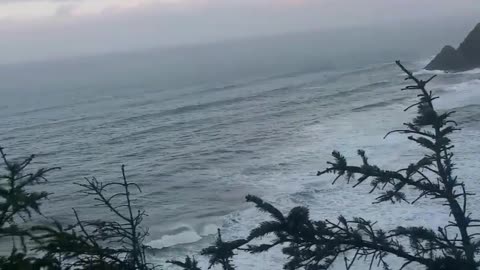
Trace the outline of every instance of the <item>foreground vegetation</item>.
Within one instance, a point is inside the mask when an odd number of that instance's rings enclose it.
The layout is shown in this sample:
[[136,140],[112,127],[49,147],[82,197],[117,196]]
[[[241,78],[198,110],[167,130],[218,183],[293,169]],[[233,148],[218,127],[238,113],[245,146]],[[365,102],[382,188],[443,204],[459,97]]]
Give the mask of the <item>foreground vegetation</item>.
[[[371,192],[382,192],[375,199],[375,203],[395,202],[414,203],[424,198],[442,201],[450,211],[451,219],[436,230],[423,227],[399,227],[389,230],[377,228],[376,223],[359,217],[347,218],[341,216],[336,220],[312,220],[306,207],[295,207],[285,214],[274,206],[257,197],[249,195],[245,199],[271,218],[253,228],[247,238],[231,241],[224,241],[219,230],[217,240],[201,252],[209,258],[210,266],[228,270],[234,269],[234,257],[237,252],[248,252],[254,256],[280,246],[287,260],[284,269],[328,269],[342,257],[345,269],[353,269],[360,260],[367,260],[371,268],[377,266],[391,270],[387,257],[392,256],[402,259],[403,263],[397,269],[403,269],[409,265],[415,269],[441,270],[445,269],[476,270],[480,263],[475,257],[479,252],[480,242],[472,230],[480,225],[480,221],[471,217],[467,200],[472,194],[466,191],[466,185],[454,175],[453,144],[449,138],[452,133],[458,130],[456,123],[449,119],[453,112],[437,112],[434,107],[434,100],[438,98],[425,88],[434,76],[425,81],[417,78],[399,62],[397,63],[412,84],[403,89],[416,93],[418,100],[405,110],[416,108],[418,113],[411,123],[404,123],[404,128],[387,133],[399,133],[407,135],[409,140],[416,143],[425,150],[425,154],[413,163],[394,171],[386,170],[370,163],[365,152],[359,149],[360,165],[350,165],[342,154],[333,151],[333,161],[317,175],[335,174],[334,183],[342,177],[355,187],[362,184],[371,184]],[[103,183],[94,178],[88,179],[79,184],[84,191],[114,216],[111,221],[84,221],[74,208],[75,224],[65,225],[58,222],[41,226],[31,225],[32,215],[41,215],[41,204],[50,194],[34,191],[38,183],[46,181],[46,176],[58,168],[29,171],[34,155],[22,161],[11,161],[0,147],[5,170],[0,176],[0,240],[12,239],[11,254],[0,258],[0,269],[106,269],[143,270],[161,268],[147,262],[144,240],[148,233],[141,225],[145,212],[134,209],[131,202],[135,192],[142,192],[136,184],[128,182],[123,165],[121,182]],[[176,267],[188,270],[200,270],[195,258],[187,257],[184,261],[168,261],[168,268]],[[418,195],[412,198],[406,193]],[[112,194],[113,189],[121,191]]]

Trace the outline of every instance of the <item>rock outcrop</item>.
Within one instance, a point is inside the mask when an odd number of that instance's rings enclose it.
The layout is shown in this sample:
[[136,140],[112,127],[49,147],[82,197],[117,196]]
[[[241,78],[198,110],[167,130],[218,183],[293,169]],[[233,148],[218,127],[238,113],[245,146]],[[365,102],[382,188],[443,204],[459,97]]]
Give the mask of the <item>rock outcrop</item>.
[[469,34],[466,38],[456,50],[451,46],[445,46],[441,51],[424,69],[431,70],[458,71],[463,71],[471,69],[480,67],[480,22]]

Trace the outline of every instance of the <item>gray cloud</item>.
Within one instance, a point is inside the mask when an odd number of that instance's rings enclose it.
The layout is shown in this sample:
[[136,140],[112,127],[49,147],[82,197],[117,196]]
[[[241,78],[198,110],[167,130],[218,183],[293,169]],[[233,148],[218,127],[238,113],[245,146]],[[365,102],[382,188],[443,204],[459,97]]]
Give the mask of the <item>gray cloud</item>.
[[[31,22],[7,23],[0,24],[0,34],[2,38],[0,45],[0,62],[73,56],[83,54],[136,50],[145,48],[175,46],[185,44],[200,43],[253,36],[260,36],[302,31],[371,27],[390,27],[395,28],[414,27],[414,23],[406,24],[408,22],[430,23],[439,27],[443,24],[461,23],[467,25],[480,17],[480,7],[477,0],[461,0],[457,1],[437,0],[362,0],[305,0],[301,1],[287,0],[185,0],[195,4],[195,8],[169,7],[156,2],[133,9],[120,12],[106,12],[96,15],[77,17],[70,16],[75,7],[70,5],[85,0],[49,0],[68,4],[56,10],[56,17]],[[28,0],[7,0],[7,2],[24,2]]]

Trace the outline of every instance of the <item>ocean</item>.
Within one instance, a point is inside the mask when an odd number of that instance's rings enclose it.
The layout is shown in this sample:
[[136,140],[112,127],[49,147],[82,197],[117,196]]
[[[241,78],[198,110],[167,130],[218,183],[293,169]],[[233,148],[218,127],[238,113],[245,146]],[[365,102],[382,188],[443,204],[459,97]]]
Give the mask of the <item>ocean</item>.
[[[332,186],[333,176],[316,177],[317,171],[325,168],[332,150],[339,150],[353,162],[361,162],[356,155],[357,148],[366,150],[371,162],[392,169],[398,169],[416,160],[422,150],[399,134],[382,139],[388,131],[398,128],[414,114],[402,111],[416,99],[414,94],[400,90],[405,84],[403,75],[393,61],[376,59],[369,62],[344,67],[325,67],[278,74],[221,77],[221,69],[206,80],[189,83],[155,86],[162,78],[144,77],[144,83],[132,82],[133,75],[125,72],[112,75],[101,82],[117,80],[122,84],[87,84],[93,77],[74,72],[77,76],[57,75],[51,72],[48,79],[40,71],[38,76],[17,76],[13,82],[0,85],[0,144],[13,158],[36,153],[35,166],[60,166],[63,170],[50,173],[49,182],[36,187],[53,193],[43,207],[45,216],[67,223],[73,221],[72,208],[76,208],[84,219],[108,219],[109,213],[96,205],[92,198],[84,195],[75,183],[81,183],[85,177],[95,177],[101,181],[121,181],[121,165],[125,164],[128,179],[142,187],[133,204],[149,213],[143,222],[150,232],[147,241],[150,259],[162,265],[167,259],[193,255],[206,267],[207,261],[197,253],[214,240],[219,227],[225,239],[243,238],[260,222],[269,219],[244,201],[247,194],[257,195],[286,212],[294,206],[308,206],[314,219],[358,216],[378,221],[378,225],[389,229],[399,225],[421,225],[434,228],[448,221],[448,212],[439,202],[424,200],[414,205],[400,204],[371,205],[376,194],[368,194],[369,185],[354,188],[341,181]],[[440,110],[456,110],[454,117],[462,129],[454,138],[458,175],[472,192],[480,192],[480,183],[473,177],[479,168],[480,134],[480,69],[459,73],[428,72],[422,69],[429,57],[402,62],[421,77],[438,76],[429,87],[442,98],[435,102]],[[279,249],[254,257],[240,252],[234,261],[239,269],[280,269],[285,259]],[[19,66],[0,73],[5,78],[23,68]],[[474,205],[480,201],[474,198],[469,204]]]

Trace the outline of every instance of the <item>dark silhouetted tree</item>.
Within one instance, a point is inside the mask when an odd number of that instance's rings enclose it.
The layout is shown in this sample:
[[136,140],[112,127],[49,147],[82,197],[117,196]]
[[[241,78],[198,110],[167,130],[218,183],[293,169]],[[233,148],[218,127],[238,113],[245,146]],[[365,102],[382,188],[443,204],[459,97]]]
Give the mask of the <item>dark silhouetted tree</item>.
[[[12,244],[11,255],[0,257],[0,269],[72,269],[125,270],[152,270],[154,266],[146,262],[144,241],[147,231],[142,229],[141,224],[145,215],[145,211],[135,210],[132,201],[132,189],[141,191],[136,184],[128,182],[125,173],[124,166],[122,166],[122,182],[102,183],[93,178],[79,184],[87,195],[93,196],[100,206],[113,213],[113,217],[111,221],[98,220],[90,221],[81,220],[76,210],[73,210],[76,218],[76,223],[67,226],[55,221],[50,225],[33,225],[31,221],[32,214],[42,215],[41,210],[41,203],[50,195],[46,192],[32,191],[38,183],[46,181],[46,173],[59,168],[41,169],[31,172],[27,169],[34,159],[34,155],[19,162],[15,162],[8,159],[1,147],[0,153],[4,166],[4,171],[0,175],[0,238],[5,244],[9,240]],[[121,191],[111,193],[109,189],[116,189]]]
[[172,260],[173,261],[168,261],[166,262],[177,266],[185,270],[201,270],[198,266],[198,262],[194,259],[196,258],[191,258],[188,256],[187,256],[184,262]]
[[0,157],[3,164],[3,170],[0,174],[0,241],[6,242],[10,241],[12,245],[11,254],[7,257],[0,257],[0,269],[28,269],[45,265],[55,265],[53,261],[48,262],[28,256],[27,241],[32,237],[32,231],[28,224],[33,214],[42,215],[40,207],[42,202],[46,200],[49,194],[46,192],[33,191],[36,185],[42,182],[46,182],[46,175],[50,172],[59,168],[41,169],[30,171],[29,167],[34,159],[33,155],[21,161],[13,161],[8,159],[4,149],[0,147]]
[[[232,262],[232,258],[236,255],[234,252],[239,249],[249,241],[243,239],[231,241],[224,241],[222,238],[221,231],[218,229],[217,238],[214,244],[206,248],[201,251],[201,255],[209,257],[209,269],[213,268],[213,267],[218,265],[224,270],[234,270],[235,268]],[[196,260],[192,260],[187,255],[185,262],[175,261],[168,261],[169,263],[180,267],[185,270],[199,270]]]
[[[46,257],[56,258],[64,266],[86,269],[117,269],[140,270],[154,269],[153,265],[147,263],[145,253],[146,248],[143,244],[145,238],[149,233],[140,226],[146,213],[142,210],[135,211],[132,202],[132,188],[141,193],[140,186],[128,182],[125,173],[125,167],[122,165],[122,182],[100,183],[96,178],[86,179],[86,183],[77,184],[84,189],[84,193],[94,198],[98,202],[97,206],[104,207],[114,215],[111,221],[100,220],[88,221],[81,220],[76,210],[73,210],[76,218],[76,223],[65,228],[57,222],[55,226],[37,226],[32,229],[38,233],[34,238],[39,245],[36,250],[46,254]],[[120,188],[118,192],[109,192],[115,188]]]
[[[406,75],[406,80],[413,83],[401,90],[415,91],[419,100],[404,110],[417,108],[417,114],[413,121],[404,124],[404,128],[392,131],[387,134],[398,133],[408,135],[409,140],[416,143],[425,150],[425,154],[412,164],[394,171],[383,169],[369,162],[366,152],[359,149],[360,165],[351,165],[343,155],[336,151],[333,152],[333,160],[325,170],[319,171],[317,175],[336,174],[334,182],[343,177],[355,187],[368,182],[371,186],[370,194],[376,191],[382,192],[373,203],[395,202],[414,203],[423,198],[427,198],[441,201],[449,208],[452,219],[443,226],[434,230],[420,226],[400,227],[389,230],[378,228],[375,222],[356,217],[348,219],[342,216],[335,220],[312,220],[306,207],[295,207],[286,215],[272,205],[254,196],[247,196],[247,201],[253,203],[260,210],[270,215],[272,220],[264,222],[252,230],[246,239],[234,241],[243,244],[234,249],[217,244],[209,248],[216,252],[202,253],[211,257],[210,262],[218,262],[218,254],[228,254],[228,262],[230,266],[234,250],[245,250],[253,254],[265,252],[276,246],[281,246],[283,252],[288,258],[288,262],[284,265],[284,269],[304,269],[311,270],[328,269],[342,256],[346,269],[352,269],[360,259],[369,261],[370,267],[380,266],[386,269],[392,269],[386,259],[389,255],[403,259],[403,264],[397,267],[401,270],[410,265],[417,268],[432,270],[473,270],[478,268],[479,264],[475,257],[479,250],[480,242],[471,228],[480,226],[480,220],[473,219],[468,209],[467,198],[473,194],[467,192],[465,184],[454,175],[455,167],[452,150],[454,146],[450,139],[451,134],[458,130],[457,125],[450,117],[454,112],[439,112],[435,109],[433,101],[438,98],[425,87],[435,76],[424,81],[416,77],[397,60],[398,65]],[[406,189],[419,191],[413,199],[407,194]],[[274,239],[262,244],[263,236],[272,235]],[[251,244],[254,239],[257,244]]]

